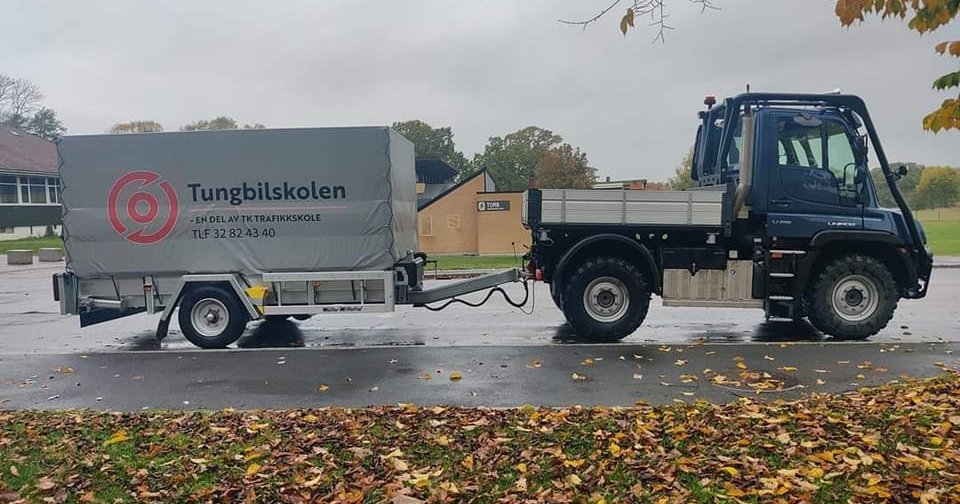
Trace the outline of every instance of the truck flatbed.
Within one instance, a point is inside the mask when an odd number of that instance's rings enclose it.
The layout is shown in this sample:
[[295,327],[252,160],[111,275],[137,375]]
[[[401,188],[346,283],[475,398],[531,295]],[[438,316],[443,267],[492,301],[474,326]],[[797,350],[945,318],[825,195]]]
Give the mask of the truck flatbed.
[[[544,225],[554,224],[621,225],[659,225],[722,226],[724,191],[714,190],[682,191],[642,191],[595,189],[542,189],[540,193],[541,199],[539,222]],[[528,193],[524,193],[524,222],[528,222]]]

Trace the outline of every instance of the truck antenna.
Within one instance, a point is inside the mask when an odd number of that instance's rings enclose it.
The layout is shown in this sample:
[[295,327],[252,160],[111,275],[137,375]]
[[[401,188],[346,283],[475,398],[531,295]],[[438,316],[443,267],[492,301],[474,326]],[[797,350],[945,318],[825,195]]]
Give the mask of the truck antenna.
[[746,85],[746,93],[750,93],[750,85],[748,82]]

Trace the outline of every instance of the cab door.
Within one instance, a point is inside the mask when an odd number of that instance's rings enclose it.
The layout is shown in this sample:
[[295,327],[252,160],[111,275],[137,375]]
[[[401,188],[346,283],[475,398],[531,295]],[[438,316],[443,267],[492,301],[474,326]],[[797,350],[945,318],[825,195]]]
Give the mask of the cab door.
[[858,172],[866,168],[859,158],[856,140],[840,116],[827,113],[804,111],[789,111],[769,116],[765,129],[766,172],[769,176],[767,190],[767,235],[788,238],[809,238],[820,231],[828,229],[845,229],[854,230],[863,228],[863,210],[858,191]]

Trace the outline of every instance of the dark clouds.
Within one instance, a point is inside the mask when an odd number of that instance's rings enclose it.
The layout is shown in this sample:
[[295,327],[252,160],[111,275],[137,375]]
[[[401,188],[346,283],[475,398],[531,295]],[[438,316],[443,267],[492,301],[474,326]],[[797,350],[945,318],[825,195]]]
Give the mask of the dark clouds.
[[920,37],[896,23],[873,20],[851,31],[840,28],[829,0],[716,0],[723,10],[700,13],[696,6],[678,0],[671,6],[667,44],[651,44],[655,32],[643,27],[622,38],[614,15],[585,30],[558,24],[555,19],[588,16],[594,11],[589,0],[529,0],[365,2],[354,0],[251,2],[227,1],[60,1],[8,3],[1,25],[7,42],[0,49],[0,71],[36,81],[73,133],[100,133],[117,121],[152,118],[171,129],[197,119],[228,114],[243,122],[260,122],[275,127],[380,124],[413,117],[454,128],[458,145],[469,155],[481,149],[490,135],[500,135],[531,123],[552,129],[584,148],[603,176],[666,178],[691,143],[702,95],[739,93],[747,82],[756,90],[825,91],[838,87],[865,96],[891,158],[960,165],[960,139],[955,132],[934,136],[920,130],[920,117],[945,97],[929,90],[933,79],[949,70],[951,61],[933,55],[933,43],[949,34],[957,36],[956,23],[939,37]]

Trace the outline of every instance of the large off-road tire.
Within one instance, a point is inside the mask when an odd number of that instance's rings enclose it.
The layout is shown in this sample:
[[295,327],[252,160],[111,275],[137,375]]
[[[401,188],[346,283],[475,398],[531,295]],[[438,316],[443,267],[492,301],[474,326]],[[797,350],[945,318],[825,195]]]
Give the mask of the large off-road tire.
[[245,330],[249,317],[244,307],[233,293],[221,287],[213,285],[207,285],[192,289],[185,293],[180,303],[178,318],[181,330],[185,337],[196,346],[207,349],[223,348],[237,341]]
[[634,332],[644,320],[649,308],[650,292],[643,274],[634,263],[618,257],[595,257],[581,263],[562,286],[562,308],[576,335],[583,339],[599,342],[607,342],[619,340]]
[[561,288],[556,279],[550,285],[550,291],[551,297],[553,301],[557,308],[563,311],[563,302],[561,294]]
[[841,340],[864,340],[882,330],[892,317],[897,306],[898,296],[895,279],[886,266],[875,258],[860,254],[852,254],[835,259],[824,267],[814,281],[804,300],[804,307],[812,324],[820,331]]

